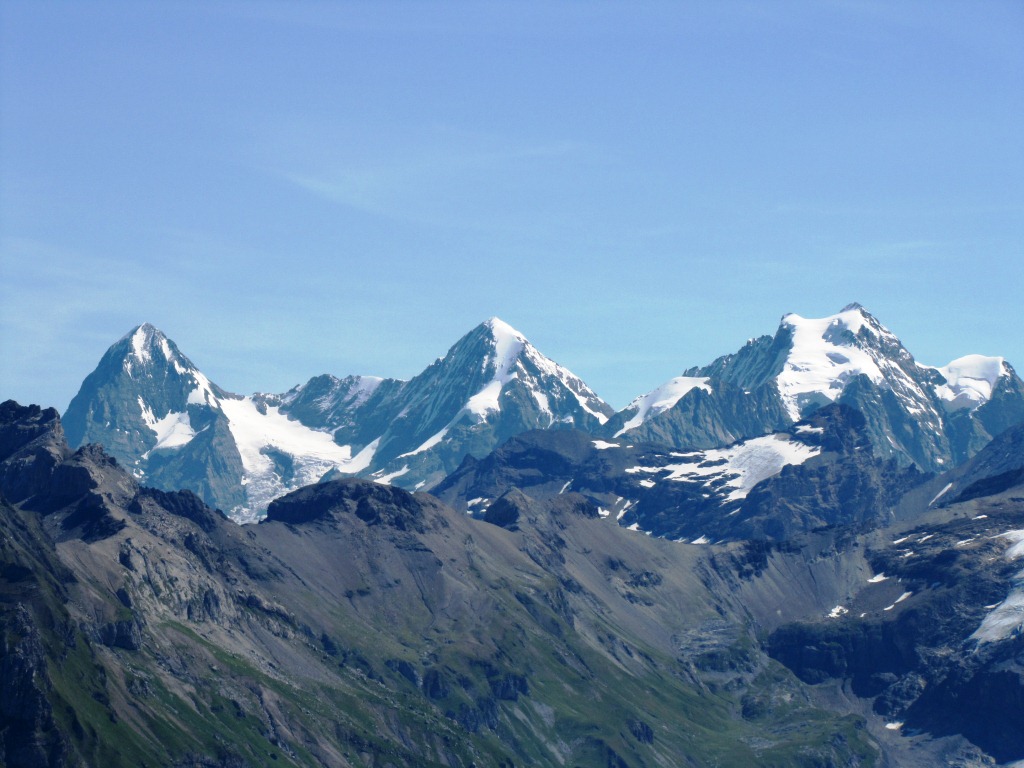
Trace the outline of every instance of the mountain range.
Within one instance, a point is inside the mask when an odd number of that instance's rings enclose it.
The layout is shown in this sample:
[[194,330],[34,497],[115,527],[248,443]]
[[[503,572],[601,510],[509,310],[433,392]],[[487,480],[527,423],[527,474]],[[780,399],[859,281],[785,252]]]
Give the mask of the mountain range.
[[[829,403],[845,404],[865,415],[865,436],[872,452],[923,472],[938,472],[962,463],[1007,427],[1024,420],[1024,383],[1003,358],[971,355],[937,368],[918,364],[898,339],[859,304],[851,304],[834,316],[812,320],[786,314],[775,335],[753,339],[739,351],[693,369],[640,397],[617,413],[573,373],[541,354],[522,334],[495,317],[481,324],[409,382],[366,376],[319,376],[282,394],[234,395],[213,384],[163,333],[148,324],[137,327],[110,348],[70,404],[62,419],[72,447],[97,442],[147,484],[169,490],[187,487],[240,522],[259,520],[272,499],[307,484],[344,475],[362,476],[413,490],[431,489],[458,468],[466,456],[479,460],[510,438],[535,429],[576,429],[606,441],[651,444],[678,451],[727,451],[708,460],[744,462],[761,455],[775,471],[810,457],[808,424],[788,442],[761,439],[788,431]],[[750,449],[728,447],[758,438]]]
[[[587,464],[589,447],[602,457],[615,451],[576,431],[532,431],[483,460],[497,475],[535,481],[511,485],[477,517],[427,495],[352,477],[309,485],[273,501],[260,525],[238,526],[191,493],[144,487],[100,446],[68,447],[57,411],[7,402],[0,407],[0,626],[4,640],[0,672],[0,762],[8,766],[174,766],[178,768],[244,768],[248,766],[757,766],[991,766],[1024,758],[1020,718],[1024,696],[1024,627],[1019,563],[1024,539],[1024,425],[1011,428],[963,466],[898,492],[897,514],[878,513],[720,543],[678,543],[616,525],[585,493],[545,491],[529,470],[559,457]],[[836,403],[828,417],[840,428],[856,412]],[[841,488],[858,469],[832,475]]]
[[712,766],[990,766],[1024,760],[1024,577],[1024,387],[1002,358],[970,356],[936,369],[917,363],[896,337],[862,308],[854,304],[825,319],[784,316],[776,334],[681,375],[615,413],[586,385],[497,318],[479,325],[411,381],[321,375],[283,394],[234,395],[213,384],[160,330],[142,324],[110,348],[65,413],[9,401],[0,405],[0,764],[12,767],[172,765],[176,768],[244,768],[248,766]]

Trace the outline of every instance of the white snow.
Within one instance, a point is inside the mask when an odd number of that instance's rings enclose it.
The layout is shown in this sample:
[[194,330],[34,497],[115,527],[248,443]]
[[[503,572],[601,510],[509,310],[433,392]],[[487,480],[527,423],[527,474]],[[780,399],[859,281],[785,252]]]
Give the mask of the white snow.
[[[187,412],[170,412],[158,419],[142,398],[138,396],[138,403],[142,412],[143,422],[156,434],[156,443],[151,450],[176,448],[187,444],[194,438],[196,434],[191,425],[189,416]],[[148,458],[150,451],[149,450],[142,456],[142,460]]]
[[[281,413],[276,406],[268,406],[264,415],[251,397],[237,398],[226,398],[217,402],[228,419],[229,428],[239,451],[245,475],[247,506],[232,511],[232,516],[242,522],[249,522],[259,518],[270,501],[296,487],[315,483],[328,471],[335,468],[343,472],[358,471],[368,465],[376,446],[376,441],[362,451],[353,459],[350,446],[339,446],[334,442],[330,433],[311,429]],[[273,460],[262,451],[267,448],[273,448],[290,455],[294,462],[294,481],[286,487],[275,473]]]
[[131,340],[134,357],[141,362],[148,362],[151,358],[147,343],[149,339],[149,335],[144,325],[138,328],[132,336]]
[[384,485],[389,485],[395,479],[404,475],[409,472],[410,468],[407,464],[400,469],[394,472],[389,473],[374,477],[374,482]]
[[639,426],[647,419],[672,408],[682,397],[695,388],[700,388],[707,392],[711,391],[708,378],[688,377],[676,377],[652,391],[633,400],[624,410],[636,408],[636,412],[613,437],[618,437],[626,432]]
[[989,400],[999,378],[1007,374],[1003,357],[992,357],[974,354],[959,358],[942,367],[936,368],[946,380],[947,384],[935,386],[935,394],[945,402],[948,410],[957,410],[965,408],[975,409]]
[[[494,353],[485,360],[483,368],[493,367],[492,380],[467,401],[465,409],[483,421],[489,413],[500,411],[499,396],[504,386],[519,376],[520,371],[527,373],[521,360],[526,359],[544,376],[556,379],[572,394],[582,409],[594,417],[602,425],[609,417],[589,405],[591,401],[600,402],[600,398],[591,390],[575,374],[546,357],[530,344],[524,335],[497,317],[492,317],[486,323],[491,332],[494,343]],[[553,423],[554,418],[548,395],[528,382],[529,388],[540,410],[549,414]]]
[[911,596],[912,596],[912,592],[905,592],[892,604],[883,609],[885,611],[889,611],[895,608],[896,605],[902,602]]
[[565,493],[572,483],[572,480],[568,480],[562,487],[559,492],[560,495]]
[[191,373],[196,383],[196,387],[189,394],[187,400],[187,404],[193,405],[208,405],[212,407],[218,406],[219,402],[214,394],[211,383],[207,377],[197,370],[192,370]]
[[450,424],[432,436],[414,450],[401,454],[396,458],[402,458],[412,456],[428,450],[441,442],[449,430]]
[[814,427],[808,424],[802,424],[797,426],[795,430],[797,434],[824,434],[824,427]]
[[517,376],[516,368],[519,357],[527,343],[526,337],[496,317],[492,317],[485,324],[490,328],[494,344],[494,353],[484,360],[484,368],[493,367],[492,379],[466,403],[465,409],[483,421],[489,413],[500,411],[499,396],[503,387]]
[[953,484],[954,483],[950,482],[930,501],[928,506],[931,506],[943,496],[952,488]]
[[928,402],[925,394],[913,380],[892,361],[842,337],[851,334],[855,336],[863,331],[889,344],[899,345],[898,339],[889,331],[873,320],[857,305],[852,305],[837,314],[819,319],[808,319],[795,314],[786,315],[781,322],[792,331],[792,346],[782,371],[776,379],[783,402],[792,420],[797,422],[805,405],[822,405],[836,400],[851,379],[863,374],[876,384],[883,384],[888,379],[899,379],[902,391],[912,393],[913,397],[900,393],[908,408]]
[[368,468],[372,461],[381,439],[380,436],[359,451],[356,455],[337,468],[341,471],[348,473],[358,473]]
[[847,608],[841,605],[837,605],[829,612],[828,617],[831,618],[838,618],[848,613],[849,611]]
[[591,442],[595,448],[599,450],[604,450],[614,448],[618,448],[621,446],[619,444],[613,443],[598,439]]
[[1024,588],[1019,587],[1011,592],[1008,597],[986,616],[977,630],[970,637],[980,642],[997,642],[1020,634],[1024,627]]
[[742,500],[756,484],[779,473],[784,466],[801,464],[821,452],[819,448],[789,439],[788,435],[780,434],[756,438],[721,449],[715,449],[693,454],[672,454],[689,460],[678,464],[670,464],[663,467],[647,467],[639,466],[626,469],[628,473],[669,473],[662,479],[684,481],[691,481],[701,478],[726,477],[726,484],[733,489],[726,498],[731,501]]
[[902,728],[904,724],[903,722],[895,721],[893,722],[889,722],[885,724],[885,728],[889,730],[898,730]]
[[888,577],[884,573],[880,573],[875,575],[868,579],[868,583],[879,583],[885,581]]
[[653,488],[656,483],[652,480],[644,479],[639,481],[641,486],[648,488]]
[[706,545],[711,543],[707,536],[702,534],[699,538],[693,540],[689,543],[696,545]]
[[465,408],[482,420],[490,413],[500,411],[499,395],[503,386],[514,378],[516,374],[513,372],[509,375],[493,378],[486,386],[467,401]]
[[[355,376],[353,385],[346,394],[344,401],[345,405],[357,406],[361,405],[368,400],[384,380],[382,377],[372,376]],[[327,406],[329,403],[317,401],[319,405]],[[326,395],[320,399],[323,401],[330,396]]]
[[[608,419],[604,415],[590,408],[584,395],[598,399],[575,375],[539,353],[521,333],[497,317],[492,317],[486,323],[490,330],[494,344],[494,352],[484,361],[484,369],[493,368],[492,379],[466,403],[465,409],[482,420],[490,413],[500,410],[499,397],[503,387],[511,381],[519,377],[520,370],[524,370],[521,360],[524,356],[543,374],[558,379],[574,396],[583,408],[596,417],[602,423]],[[540,410],[553,418],[548,396],[538,388],[528,383],[529,388]]]
[[623,516],[627,513],[628,509],[635,503],[631,500],[628,501],[626,501],[617,514],[616,520],[621,520]]

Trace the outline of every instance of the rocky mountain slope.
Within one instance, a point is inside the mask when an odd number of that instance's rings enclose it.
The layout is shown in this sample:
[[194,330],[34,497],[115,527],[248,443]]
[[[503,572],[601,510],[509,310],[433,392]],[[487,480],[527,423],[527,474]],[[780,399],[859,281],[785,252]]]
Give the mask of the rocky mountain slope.
[[[901,737],[893,742],[901,761],[910,762],[918,746],[954,734],[966,737],[983,752],[971,764],[1007,763],[1024,758],[1024,739],[1019,724],[1024,708],[1024,602],[1019,559],[1024,553],[1024,485],[1021,474],[1020,429],[1013,440],[995,440],[980,454],[967,474],[966,493],[951,495],[946,475],[904,500],[900,523],[861,540],[873,574],[841,600],[827,616],[779,626],[768,638],[768,651],[805,681],[822,687],[839,686],[851,691],[887,721],[885,728]],[[1005,467],[1012,466],[1017,478],[1011,481]],[[928,497],[941,482],[941,491],[929,501]]]
[[413,488],[435,483],[456,467],[465,454],[484,455],[506,438],[528,429],[568,426],[591,430],[607,420],[613,411],[575,376],[538,352],[522,335],[495,317],[473,330],[421,374],[406,382],[365,377],[317,377],[283,395],[235,396],[214,385],[163,333],[149,325],[139,326],[111,347],[87,379],[64,415],[71,444],[100,443],[145,482],[164,489],[189,488],[236,519],[250,522],[262,516],[271,499],[328,475],[361,474]]
[[0,520],[0,617],[4,632],[0,749],[6,766],[119,765],[231,766],[264,765],[396,766],[545,765],[616,766],[878,764],[877,718],[822,706],[809,688],[758,648],[758,624],[748,605],[755,594],[763,611],[797,619],[824,611],[859,575],[859,557],[830,579],[833,565],[810,563],[794,583],[800,604],[779,595],[773,585],[805,557],[798,546],[761,562],[745,546],[685,546],[632,533],[603,519],[582,496],[567,494],[547,502],[520,495],[492,508],[489,523],[453,510],[432,497],[353,478],[306,487],[272,503],[263,524],[240,528],[191,494],[143,488],[111,458],[96,448],[68,449],[55,411],[7,403],[0,407]]
[[600,515],[610,517],[628,529],[678,541],[702,544],[750,539],[783,540],[824,526],[883,523],[904,493],[932,477],[893,459],[879,458],[872,452],[868,427],[862,414],[845,405],[836,404],[820,409],[786,431],[742,441],[724,448],[679,452],[653,444],[631,443],[626,438],[610,441],[575,432],[529,432],[511,440],[481,461],[468,457],[458,470],[431,491],[444,501],[479,517],[511,489],[521,489],[538,498],[554,498],[566,492],[581,494],[597,507]]

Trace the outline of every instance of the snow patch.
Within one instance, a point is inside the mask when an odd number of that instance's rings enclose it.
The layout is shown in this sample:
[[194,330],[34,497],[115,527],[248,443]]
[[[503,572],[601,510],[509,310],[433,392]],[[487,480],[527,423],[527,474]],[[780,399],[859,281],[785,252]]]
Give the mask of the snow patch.
[[838,618],[848,613],[849,611],[847,608],[841,605],[837,605],[827,614],[828,618]]
[[441,442],[449,430],[450,425],[445,427],[429,438],[417,448],[412,451],[401,454],[396,458],[404,458],[418,454],[430,449]]
[[161,418],[156,418],[151,409],[139,396],[138,403],[142,412],[142,418],[147,427],[156,434],[156,444],[140,458],[146,460],[152,450],[176,448],[186,445],[195,437],[196,433],[191,425],[188,412],[170,412]]
[[868,579],[868,583],[879,583],[884,581],[889,578],[883,573],[878,573],[880,574],[875,575]]
[[612,443],[600,439],[592,441],[594,448],[600,450],[604,450],[614,448],[619,448],[620,444]]
[[203,374],[197,370],[190,371],[195,383],[195,387],[189,394],[187,400],[187,404],[192,405],[207,405],[211,407],[216,407],[219,403],[218,399],[215,395],[210,380]]
[[149,335],[146,329],[146,325],[141,325],[133,334],[131,340],[133,355],[139,362],[147,362],[151,360],[151,355],[148,347]]
[[725,448],[690,454],[672,454],[681,458],[687,458],[686,462],[658,467],[637,466],[624,470],[630,473],[668,473],[664,479],[679,481],[692,481],[702,479],[725,479],[725,485],[733,489],[726,498],[730,501],[742,500],[756,484],[779,473],[784,466],[801,464],[821,452],[820,448],[789,439],[788,435],[780,434],[756,438]]
[[393,480],[404,475],[409,472],[410,468],[407,464],[400,469],[394,472],[389,473],[374,477],[374,482],[384,485],[390,485]]
[[895,606],[912,596],[912,592],[904,592],[893,604],[888,606],[883,609],[885,611],[889,611],[895,608]]
[[953,411],[966,408],[975,409],[989,400],[999,378],[1008,374],[1005,365],[1004,358],[979,355],[967,355],[936,369],[946,380],[946,384],[938,385],[934,388],[937,396],[945,402],[947,409]]
[[929,507],[933,505],[953,487],[953,483],[951,481],[929,502]]
[[616,519],[617,521],[622,519],[634,502],[631,499],[630,501],[626,501],[617,514]]
[[795,432],[798,434],[823,434],[825,430],[823,427],[816,427],[806,424],[797,425]]

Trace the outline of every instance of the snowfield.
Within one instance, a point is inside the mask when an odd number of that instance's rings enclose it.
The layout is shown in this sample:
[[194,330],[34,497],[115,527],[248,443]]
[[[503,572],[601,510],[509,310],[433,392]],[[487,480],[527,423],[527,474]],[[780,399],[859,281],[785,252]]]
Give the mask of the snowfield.
[[799,465],[820,453],[820,448],[789,439],[787,434],[767,436],[746,441],[724,449],[715,449],[693,454],[672,454],[688,461],[661,467],[647,467],[639,466],[626,469],[627,473],[668,473],[657,480],[682,481],[707,480],[722,477],[731,490],[726,499],[730,501],[742,500],[756,484],[779,473],[785,465]]

